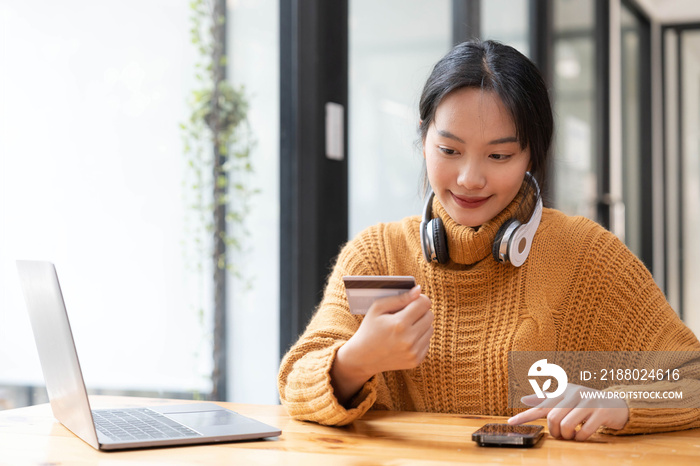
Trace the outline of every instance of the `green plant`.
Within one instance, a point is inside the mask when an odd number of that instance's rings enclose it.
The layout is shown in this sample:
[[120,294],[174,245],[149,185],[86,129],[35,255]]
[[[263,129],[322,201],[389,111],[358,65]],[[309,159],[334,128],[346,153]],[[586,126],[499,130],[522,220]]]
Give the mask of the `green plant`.
[[[226,358],[227,272],[246,283],[238,268],[227,260],[227,254],[245,247],[240,237],[245,236],[245,220],[249,212],[251,198],[257,191],[246,182],[253,170],[251,151],[253,144],[247,119],[248,105],[243,88],[234,88],[226,78],[227,57],[225,52],[226,36],[226,0],[194,0],[190,3],[191,15],[191,42],[198,52],[198,60],[195,66],[196,89],[191,92],[188,101],[190,115],[186,122],[181,124],[185,155],[189,172],[188,181],[185,191],[193,198],[187,204],[194,216],[195,228],[189,233],[195,245],[196,257],[193,261],[199,274],[205,274],[210,269],[213,275],[214,291],[213,315],[214,319],[213,352],[214,361],[212,398],[224,399],[226,394]],[[198,311],[201,323],[205,325],[205,310],[201,307]]]

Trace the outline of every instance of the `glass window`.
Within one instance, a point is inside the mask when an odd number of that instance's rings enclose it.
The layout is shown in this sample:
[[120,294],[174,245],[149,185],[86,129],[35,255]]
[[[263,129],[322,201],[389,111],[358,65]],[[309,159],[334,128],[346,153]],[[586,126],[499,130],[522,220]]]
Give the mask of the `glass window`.
[[664,100],[665,112],[664,137],[665,167],[666,291],[669,302],[683,317],[684,322],[696,335],[700,334],[700,309],[697,305],[700,299],[700,289],[697,285],[700,281],[700,247],[697,241],[697,233],[700,226],[700,132],[700,54],[700,29],[668,28],[664,34]]
[[[512,46],[518,50],[524,55],[529,56],[529,0],[490,0],[481,2],[481,22],[480,26],[482,39],[486,40],[490,39],[499,41]],[[508,15],[503,13],[508,11]]]
[[242,86],[249,105],[248,118],[250,126],[253,173],[242,179],[259,192],[252,197],[248,219],[239,233],[243,242],[243,250],[230,258],[242,275],[238,278],[230,277],[228,332],[229,351],[228,366],[229,399],[237,402],[267,404],[278,404],[277,375],[279,364],[279,231],[280,227],[279,194],[279,2],[275,0],[242,0],[228,3],[228,39],[229,77],[234,86]]
[[680,204],[679,182],[680,176],[680,147],[679,136],[680,131],[679,108],[680,104],[678,84],[680,80],[679,49],[679,33],[674,29],[668,29],[663,33],[664,79],[664,175],[664,190],[665,266],[666,285],[665,290],[668,301],[677,312],[682,312],[681,300],[680,255],[681,251],[679,230],[680,220],[679,208]]
[[700,259],[700,245],[697,240],[700,227],[700,30],[688,30],[681,34],[681,116],[682,120],[681,137],[681,158],[679,166],[678,183],[672,184],[669,189],[680,189],[680,205],[675,207],[679,210],[681,240],[680,245],[680,266],[682,285],[682,298],[683,316],[686,323],[696,334],[700,334],[700,286]]
[[[212,362],[211,274],[206,266],[200,271],[193,257],[199,248],[191,235],[195,220],[186,206],[192,195],[180,125],[189,117],[188,96],[198,86],[195,77],[196,50],[190,42],[190,7],[188,2],[142,2],[131,0],[109,5],[71,1],[34,6],[20,2],[2,4],[3,37],[12,38],[12,47],[0,47],[2,63],[14,63],[0,74],[0,359],[0,408],[45,400],[33,390],[24,390],[23,399],[3,400],[18,387],[42,386],[43,379],[14,263],[15,259],[49,259],[57,266],[87,385],[93,391],[112,391],[183,397],[210,393]],[[278,340],[279,114],[278,2],[274,0],[229,2],[228,74],[235,87],[243,84],[249,105],[248,115],[254,172],[244,180],[260,192],[252,197],[251,212],[244,229],[244,251],[231,255],[243,278],[229,277],[229,398],[252,403],[277,403],[276,377],[279,360]]]
[[420,0],[351,0],[349,6],[349,158],[349,237],[375,223],[398,220],[407,216],[420,214],[422,209],[421,176],[422,158],[418,130],[418,104],[423,85],[434,65],[451,47],[451,0],[425,2]]
[[594,150],[596,146],[595,105],[595,59],[594,2],[590,0],[575,1],[557,0],[554,5],[554,93],[553,100],[555,119],[555,130],[553,175],[555,207],[570,215],[582,215],[596,219],[596,179]]
[[[642,26],[640,20],[623,4],[621,9],[622,103],[622,151],[624,175],[623,180],[623,200],[625,207],[625,221],[624,240],[627,245],[638,257],[642,256],[642,183],[645,177],[641,170],[650,170],[651,167],[642,167],[643,148],[641,142],[645,135],[641,135],[642,119],[649,116],[641,113],[641,53],[641,30]],[[650,212],[651,206],[644,207]]]
[[56,263],[88,387],[95,389],[138,390],[151,394],[209,392],[210,358],[200,357],[211,353],[196,311],[198,278],[186,264],[183,249],[185,225],[182,183],[185,166],[179,125],[186,117],[186,97],[193,84],[193,50],[189,43],[189,9],[185,3],[124,1],[112,5],[74,1],[37,5],[21,2],[4,3],[0,11],[4,16],[3,36],[13,41],[2,48],[2,63],[13,63],[1,73],[0,170],[0,306],[0,385],[44,385],[14,262],[18,259],[47,259]]

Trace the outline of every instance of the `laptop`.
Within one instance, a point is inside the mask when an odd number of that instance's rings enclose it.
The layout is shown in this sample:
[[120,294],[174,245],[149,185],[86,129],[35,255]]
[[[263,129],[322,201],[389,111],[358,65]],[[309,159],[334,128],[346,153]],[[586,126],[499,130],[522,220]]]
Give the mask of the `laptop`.
[[163,405],[147,407],[104,410],[91,410],[62,294],[54,265],[50,262],[36,261],[17,261],[17,266],[52,410],[56,419],[72,432],[94,448],[101,450],[114,450],[248,440],[280,436],[281,430],[231,411],[212,403],[195,403]]

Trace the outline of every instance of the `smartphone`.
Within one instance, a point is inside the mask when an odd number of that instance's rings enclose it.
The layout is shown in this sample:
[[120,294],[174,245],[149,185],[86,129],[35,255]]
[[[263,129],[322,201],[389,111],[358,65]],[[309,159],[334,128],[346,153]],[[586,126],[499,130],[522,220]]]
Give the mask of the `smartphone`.
[[472,440],[476,442],[478,446],[515,447],[532,447],[536,445],[544,435],[543,426],[526,424],[524,425],[515,425],[490,423],[483,426],[472,434]]
[[366,314],[373,302],[379,298],[398,295],[407,292],[415,286],[415,278],[412,276],[344,276],[343,280],[345,284],[346,292],[351,313],[362,315]]

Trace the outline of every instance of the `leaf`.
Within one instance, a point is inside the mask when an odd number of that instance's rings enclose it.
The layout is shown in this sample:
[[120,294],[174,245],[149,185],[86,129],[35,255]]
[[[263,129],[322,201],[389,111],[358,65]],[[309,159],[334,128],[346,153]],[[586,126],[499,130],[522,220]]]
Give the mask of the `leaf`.
[[543,384],[542,391],[546,391],[550,386],[552,381],[552,379],[549,379]]

